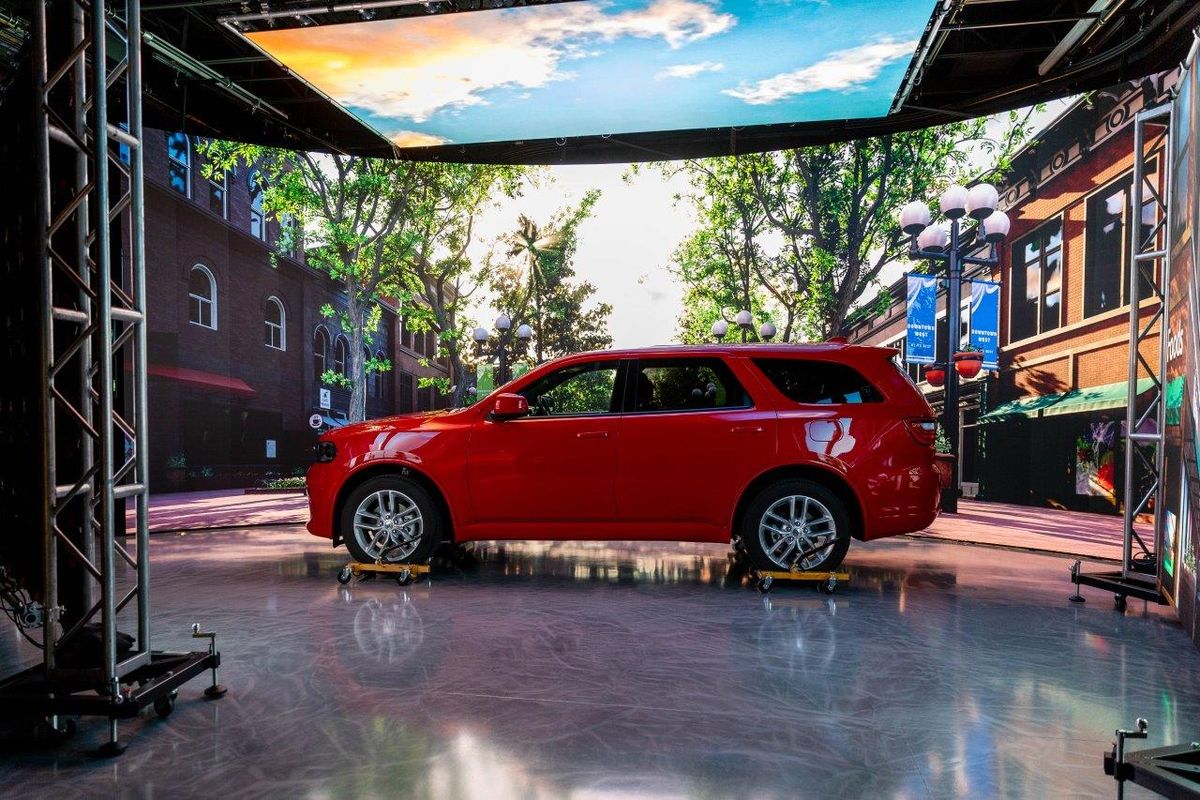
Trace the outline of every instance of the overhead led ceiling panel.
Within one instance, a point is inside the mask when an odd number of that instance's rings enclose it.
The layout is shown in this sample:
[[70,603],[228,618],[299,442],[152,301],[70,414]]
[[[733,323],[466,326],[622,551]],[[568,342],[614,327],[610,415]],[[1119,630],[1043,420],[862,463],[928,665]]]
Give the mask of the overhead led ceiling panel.
[[933,8],[932,0],[583,0],[524,7],[251,32],[244,34],[254,44],[401,147],[483,143],[881,117],[888,112]]

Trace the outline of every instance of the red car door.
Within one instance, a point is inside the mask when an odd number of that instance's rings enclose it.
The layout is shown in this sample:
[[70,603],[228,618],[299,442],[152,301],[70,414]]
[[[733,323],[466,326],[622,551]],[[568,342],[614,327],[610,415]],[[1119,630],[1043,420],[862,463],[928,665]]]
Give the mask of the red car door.
[[[619,400],[614,398],[621,361],[609,359],[571,363],[537,380],[519,392],[527,398],[532,413],[527,417],[500,422],[482,417],[472,429],[468,453],[468,478],[473,512],[477,523],[568,523],[611,522],[615,515],[614,478]],[[512,531],[511,536],[536,538],[540,531]]]
[[624,522],[660,523],[645,532],[645,538],[688,538],[688,534],[715,541],[724,540],[739,493],[750,480],[773,465],[776,452],[776,414],[773,408],[756,407],[746,385],[750,376],[738,377],[732,365],[718,356],[677,356],[640,359],[629,366],[626,384],[626,413],[621,417],[616,482],[618,517]]

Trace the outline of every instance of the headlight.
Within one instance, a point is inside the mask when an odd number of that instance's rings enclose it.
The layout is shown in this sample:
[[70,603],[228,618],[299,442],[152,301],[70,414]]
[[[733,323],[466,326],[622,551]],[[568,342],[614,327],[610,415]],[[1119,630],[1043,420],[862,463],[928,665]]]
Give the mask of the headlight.
[[318,462],[330,462],[335,459],[337,452],[336,447],[333,442],[327,441],[318,441],[314,447],[315,460]]

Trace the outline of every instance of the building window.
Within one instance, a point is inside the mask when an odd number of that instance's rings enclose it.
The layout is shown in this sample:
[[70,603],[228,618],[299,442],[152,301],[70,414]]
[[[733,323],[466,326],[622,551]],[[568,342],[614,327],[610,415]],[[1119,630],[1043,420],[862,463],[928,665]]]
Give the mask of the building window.
[[250,197],[250,231],[252,235],[261,240],[266,241],[267,237],[266,220],[263,208],[264,189],[261,174],[253,170],[248,176],[248,185]]
[[399,397],[398,396],[397,409],[397,413],[408,413],[412,412],[414,408],[413,387],[413,375],[404,371],[400,371],[397,376]]
[[227,194],[228,174],[226,170],[207,179],[209,210],[223,218],[228,218],[228,199]]
[[[385,390],[386,382],[383,372],[375,372],[376,379],[374,396],[379,399],[383,400],[386,394]],[[378,362],[382,363],[385,357],[383,351],[376,351],[375,358]]]
[[345,337],[339,336],[336,341],[334,351],[334,357],[333,370],[344,377],[349,377],[348,343]]
[[182,133],[168,133],[167,138],[168,164],[168,178],[171,188],[185,196],[190,196],[190,143],[188,137]]
[[189,298],[190,304],[189,317],[190,323],[214,330],[217,330],[217,305],[216,282],[214,277],[207,267],[197,264],[191,270],[189,278]]
[[328,369],[327,363],[330,340],[328,334],[323,326],[318,326],[315,332],[313,344],[314,368],[314,374],[317,382],[321,384],[321,377]]
[[282,303],[278,298],[272,296],[267,299],[265,313],[265,343],[267,347],[279,350],[286,350],[286,313]]
[[[281,248],[287,257],[296,258],[302,247],[302,231],[297,219],[293,215],[284,213],[280,216],[281,240]],[[266,238],[265,231],[262,238]]]
[[[1116,309],[1126,303],[1129,278],[1129,259],[1131,247],[1129,221],[1132,217],[1131,196],[1132,173],[1111,184],[1088,199],[1086,209],[1086,234],[1084,276],[1084,316],[1088,317]],[[1154,184],[1148,177],[1143,196],[1150,199],[1142,207],[1139,235],[1144,242],[1151,234],[1157,221],[1157,206],[1153,200]],[[1148,171],[1150,175],[1154,174],[1156,162],[1150,161]]]
[[1052,220],[1013,244],[1011,249],[1010,286],[1010,318],[1009,341],[1016,341],[1058,328],[1062,323],[1062,219]]

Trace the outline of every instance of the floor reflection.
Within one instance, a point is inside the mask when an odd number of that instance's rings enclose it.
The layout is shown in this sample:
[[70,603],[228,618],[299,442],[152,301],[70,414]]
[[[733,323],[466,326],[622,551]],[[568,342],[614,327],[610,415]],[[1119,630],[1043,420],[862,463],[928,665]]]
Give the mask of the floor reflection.
[[[432,580],[401,588],[384,579],[339,587],[332,578],[345,556],[294,530],[190,535],[152,541],[158,645],[188,647],[187,626],[197,620],[218,631],[230,696],[214,704],[197,699],[203,684],[185,687],[173,717],[125,725],[130,751],[118,762],[95,762],[85,752],[103,736],[100,723],[86,720],[78,737],[57,751],[12,754],[0,761],[7,792],[31,796],[207,794],[236,787],[238,796],[475,798],[612,797],[1034,797],[1109,794],[1099,757],[1114,728],[1148,716],[1152,747],[1200,735],[1200,659],[1168,614],[1143,605],[1118,616],[1099,593],[1084,608],[1069,605],[1065,560],[932,542],[894,541],[851,548],[849,585],[830,597],[807,587],[779,586],[766,597],[740,584],[723,547],[671,544],[525,543],[481,546],[446,555]],[[33,655],[5,635],[0,654],[5,670]]]

